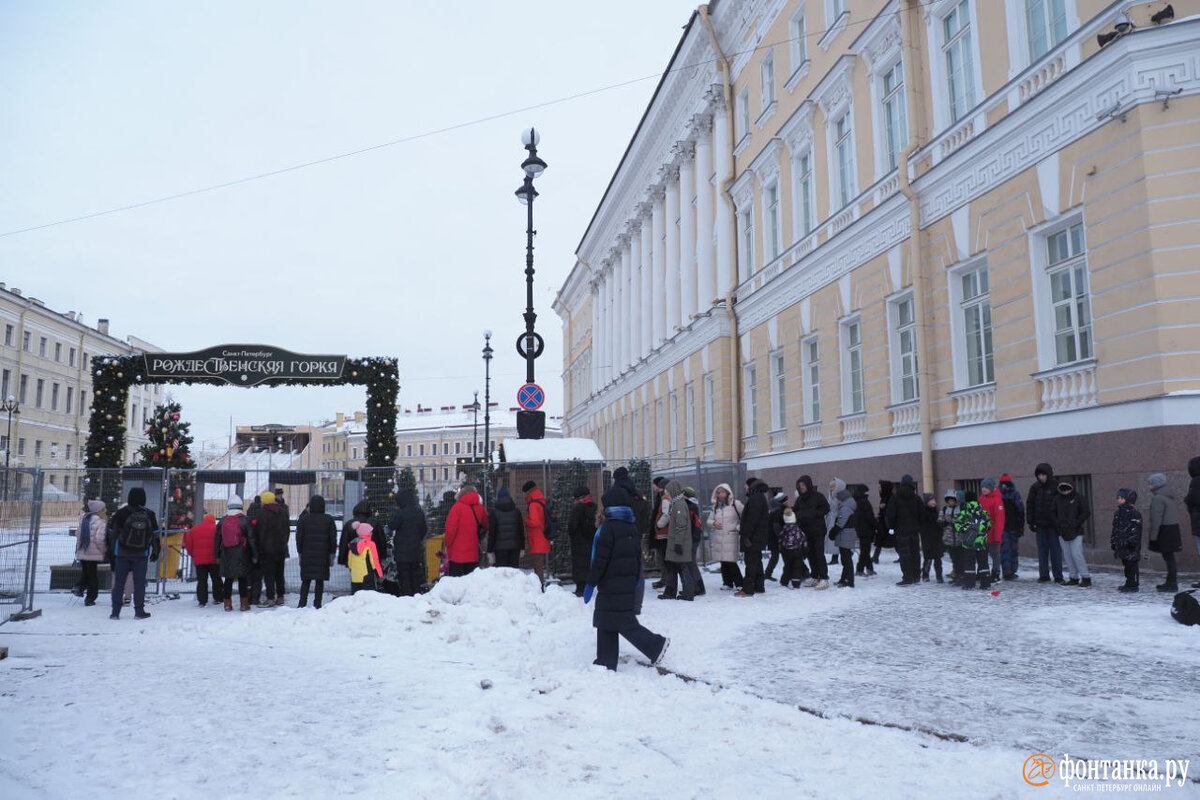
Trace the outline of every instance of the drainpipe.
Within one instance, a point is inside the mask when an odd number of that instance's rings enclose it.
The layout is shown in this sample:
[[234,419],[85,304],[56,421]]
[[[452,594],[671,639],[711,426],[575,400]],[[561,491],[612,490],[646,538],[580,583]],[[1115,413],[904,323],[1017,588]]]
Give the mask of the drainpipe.
[[[701,4],[696,11],[718,56],[717,65],[721,76],[729,152],[727,162],[729,166],[726,174],[720,178],[720,200],[728,205],[730,211],[728,245],[732,249],[731,260],[734,276],[740,275],[735,243],[737,239],[736,220],[736,207],[729,191],[736,177],[735,159],[734,112],[730,63],[719,42],[709,16],[709,5]],[[731,460],[738,463],[741,459],[740,442],[742,425],[739,329],[734,293],[737,285],[736,280],[732,286],[724,287],[726,308],[732,323],[729,352],[731,398]]]
[[923,127],[928,117],[924,89],[924,77],[918,67],[924,62],[920,57],[917,35],[922,3],[918,0],[906,0],[900,14],[901,37],[904,56],[905,82],[910,102],[908,146],[901,155],[898,170],[899,190],[908,201],[910,214],[909,261],[913,273],[914,291],[914,314],[917,326],[918,358],[918,400],[921,447],[921,485],[928,491],[935,491],[932,446],[932,407],[929,346],[930,337],[926,303],[930,282],[927,262],[922,257],[922,239],[919,196],[912,187],[910,177],[910,159],[928,137]]

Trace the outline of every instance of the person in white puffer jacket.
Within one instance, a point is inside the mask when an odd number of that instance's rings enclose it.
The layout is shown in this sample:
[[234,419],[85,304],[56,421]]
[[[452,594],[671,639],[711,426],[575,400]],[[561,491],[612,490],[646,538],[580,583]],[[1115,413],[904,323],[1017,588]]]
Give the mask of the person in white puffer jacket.
[[95,605],[98,594],[98,564],[107,559],[106,552],[107,509],[103,501],[94,499],[87,502],[87,509],[78,522],[75,556],[81,567],[80,581],[72,590],[75,595],[84,597],[86,607]]
[[720,562],[723,589],[740,589],[743,584],[743,577],[738,564],[740,549],[740,526],[743,504],[733,497],[731,487],[723,482],[715,488],[711,497],[712,507],[707,519],[712,549],[712,558]]

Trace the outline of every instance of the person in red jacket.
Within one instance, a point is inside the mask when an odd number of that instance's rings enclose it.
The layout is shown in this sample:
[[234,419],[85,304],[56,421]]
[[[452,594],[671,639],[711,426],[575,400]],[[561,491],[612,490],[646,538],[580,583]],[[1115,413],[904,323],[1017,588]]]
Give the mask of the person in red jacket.
[[547,561],[550,550],[550,543],[546,536],[546,500],[542,492],[534,481],[527,481],[522,488],[526,503],[526,511],[524,523],[526,538],[526,551],[530,556],[533,568],[544,591]]
[[995,478],[987,477],[982,480],[979,501],[980,505],[990,518],[991,524],[987,537],[991,579],[994,583],[1001,580],[1000,554],[1005,526],[1005,509],[1002,495],[997,489],[997,484]]
[[223,601],[223,591],[216,545],[216,536],[217,532],[215,518],[212,514],[205,514],[201,523],[191,528],[184,536],[183,542],[185,549],[192,559],[195,566],[197,579],[196,597],[200,607],[206,607],[208,600],[208,584],[211,579],[214,604],[221,605]]
[[444,547],[448,563],[447,572],[448,576],[464,576],[473,571],[480,561],[480,537],[488,532],[487,515],[474,486],[468,485],[463,487],[456,502],[448,512],[444,533]]

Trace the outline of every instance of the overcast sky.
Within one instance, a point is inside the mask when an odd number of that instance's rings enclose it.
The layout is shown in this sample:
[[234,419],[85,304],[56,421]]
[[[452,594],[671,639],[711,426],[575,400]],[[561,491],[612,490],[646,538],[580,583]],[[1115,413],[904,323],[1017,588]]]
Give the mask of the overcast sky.
[[[522,179],[520,131],[537,126],[548,170],[538,181],[535,305],[548,351],[536,364],[550,413],[562,413],[561,325],[550,304],[573,262],[574,251],[695,5],[694,0],[610,0],[602,5],[536,0],[519,4],[486,2],[65,2],[0,0],[0,279],[60,311],[80,311],[90,325],[107,316],[117,337],[136,335],[172,352],[226,343],[269,343],[300,352],[398,356],[402,406],[462,404],[483,387],[482,330],[494,330],[493,400],[512,406],[525,369],[512,344],[523,329],[525,213],[513,194]],[[363,406],[362,390],[173,388],[198,439],[224,439],[230,423],[309,423]],[[177,194],[499,115],[640,78],[647,80],[240,185],[109,215],[8,235],[12,231]]]

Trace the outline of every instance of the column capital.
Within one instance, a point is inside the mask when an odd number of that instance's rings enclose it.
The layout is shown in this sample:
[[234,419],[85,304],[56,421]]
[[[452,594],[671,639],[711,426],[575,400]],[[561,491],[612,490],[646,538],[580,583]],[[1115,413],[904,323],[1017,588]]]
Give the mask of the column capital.
[[715,115],[723,117],[727,111],[725,107],[725,95],[723,86],[719,83],[713,83],[705,92],[703,96],[707,109]]
[[642,216],[643,212],[640,203],[633,208],[633,217],[625,223],[624,232],[626,236],[630,237],[639,235],[643,226]]
[[658,179],[652,186],[648,187],[648,200],[652,214],[658,205],[665,198],[666,190],[666,181],[662,174],[662,170],[660,170]]
[[708,136],[711,132],[713,121],[713,114],[711,110],[707,108],[703,111],[692,116],[688,126],[688,130],[691,138],[697,140]]
[[672,162],[663,165],[659,168],[658,173],[660,180],[665,190],[669,184],[677,182],[679,172],[677,163]]
[[[624,250],[630,244],[630,234],[627,229],[617,235],[617,247],[618,251]],[[618,257],[620,257],[619,252],[618,253]]]
[[676,141],[672,148],[672,166],[677,168],[686,162],[694,159],[695,147],[695,142],[690,139]]

